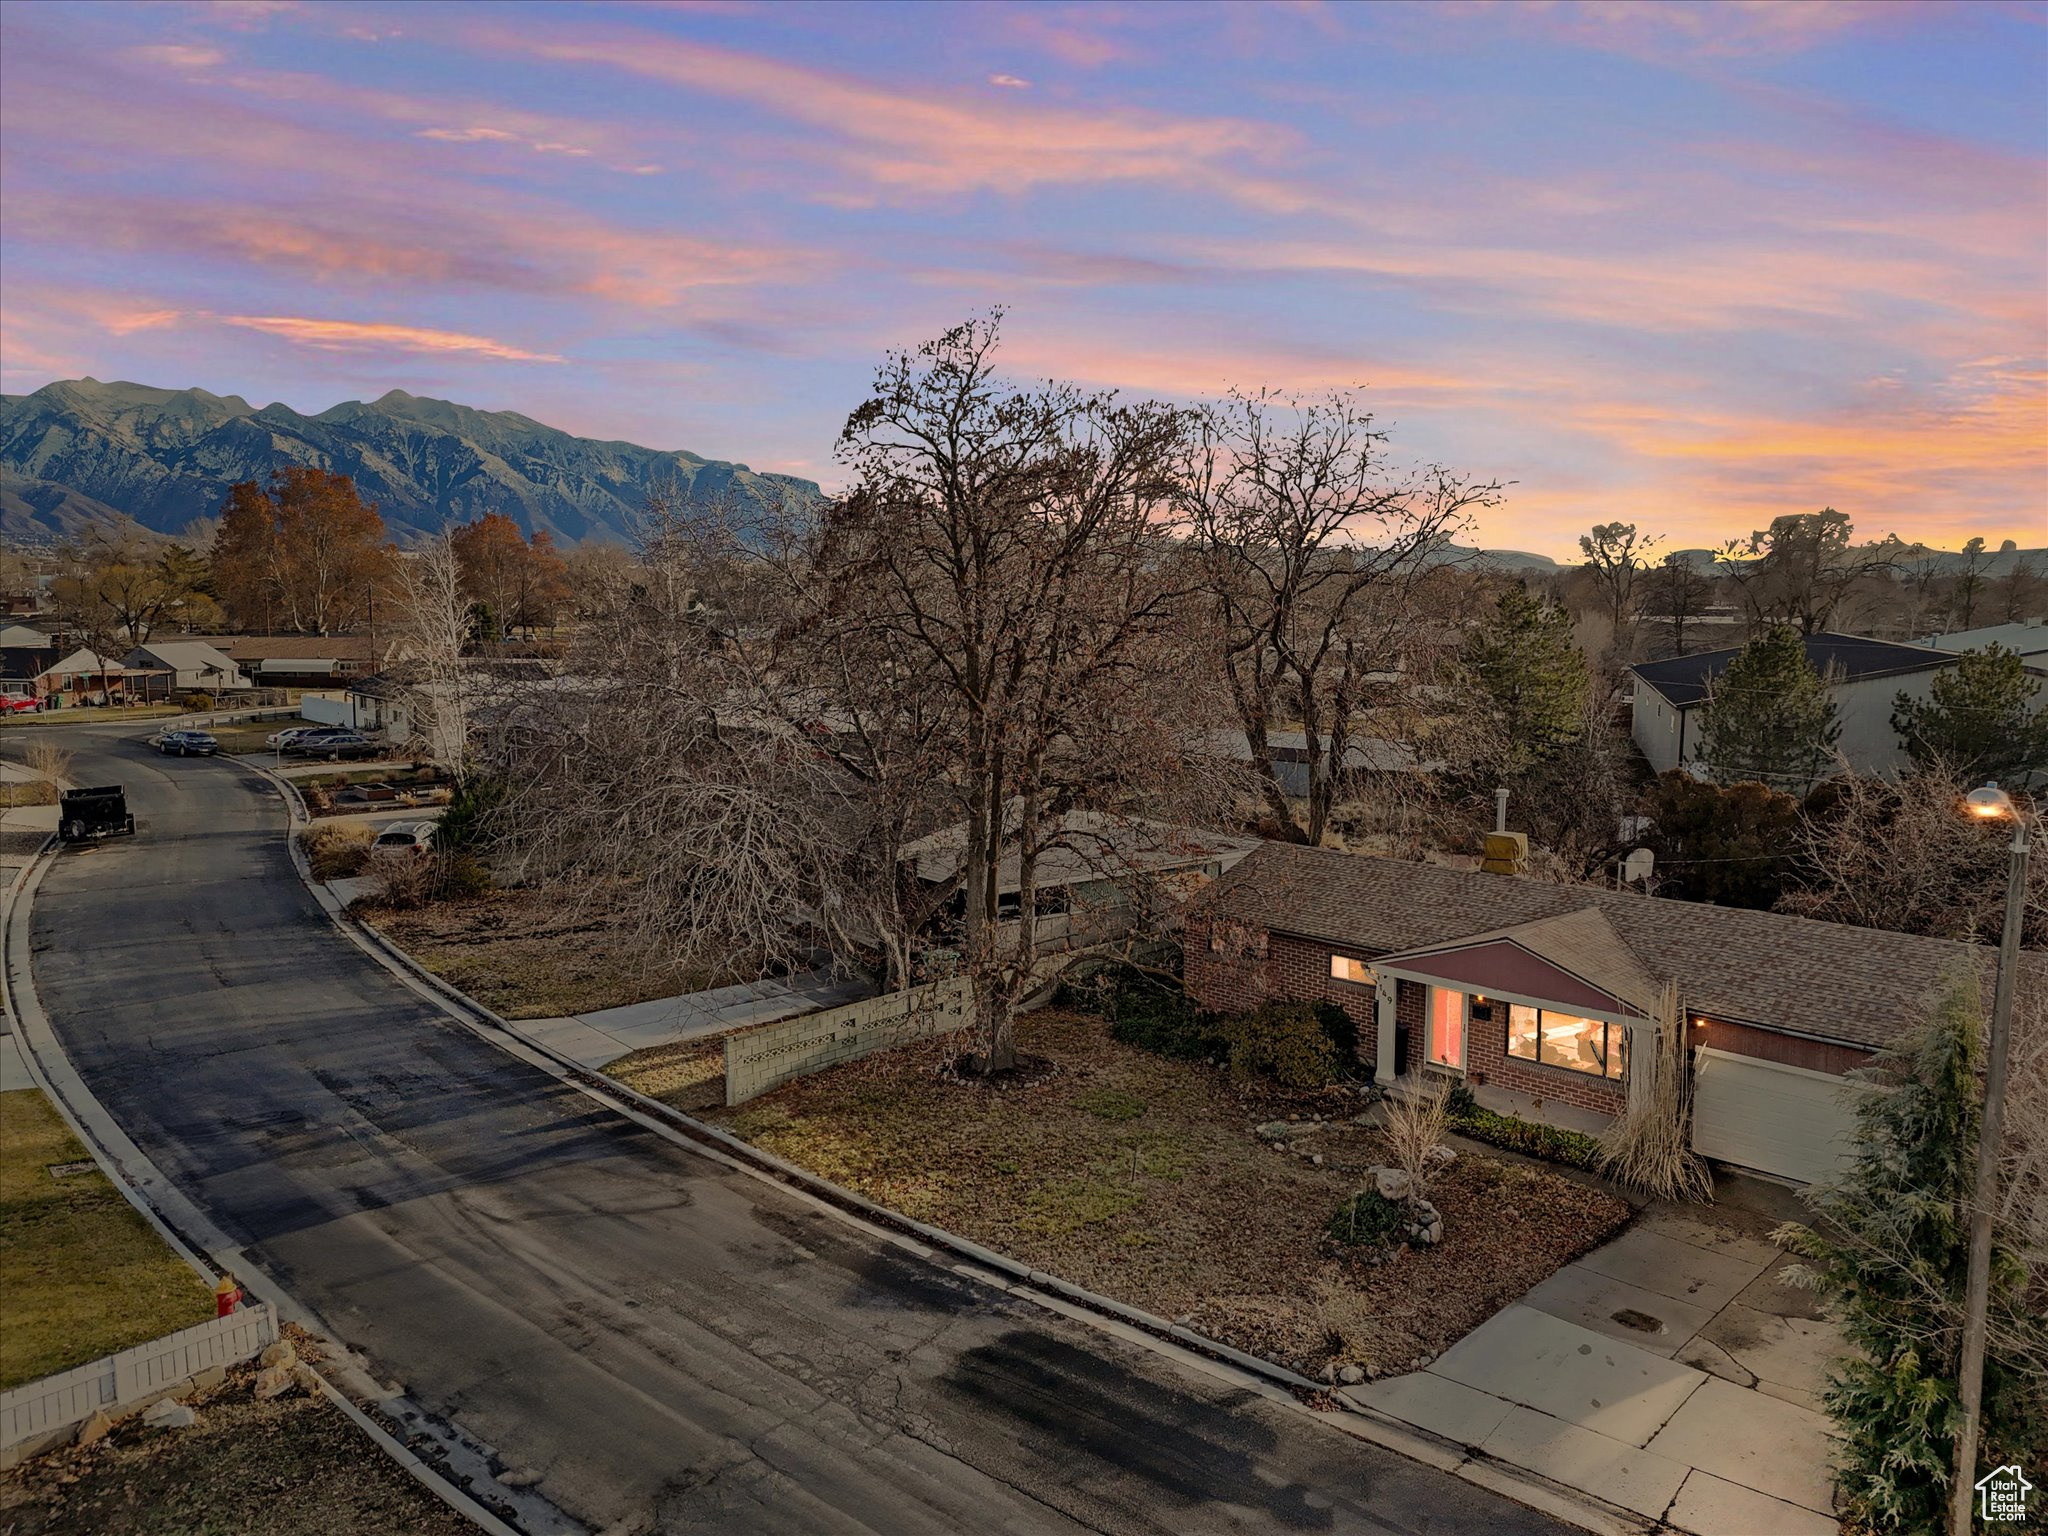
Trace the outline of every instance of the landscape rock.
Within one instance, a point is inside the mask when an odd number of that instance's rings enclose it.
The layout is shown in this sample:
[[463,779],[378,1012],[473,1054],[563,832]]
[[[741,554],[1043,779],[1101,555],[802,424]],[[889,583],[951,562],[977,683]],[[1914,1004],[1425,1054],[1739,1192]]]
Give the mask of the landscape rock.
[[1378,1194],[1388,1200],[1406,1200],[1411,1190],[1412,1181],[1405,1171],[1381,1165],[1376,1165],[1367,1171]]
[[112,1422],[103,1411],[96,1410],[80,1425],[76,1435],[75,1443],[80,1446],[91,1445],[103,1438],[111,1431]]
[[308,1365],[302,1362],[292,1366],[291,1374],[294,1383],[310,1397],[321,1397],[320,1376]]
[[260,1365],[267,1367],[280,1366],[288,1368],[297,1363],[298,1356],[294,1345],[287,1339],[279,1339],[264,1349],[259,1357]]
[[1406,1230],[1409,1241],[1426,1245],[1435,1245],[1441,1241],[1443,1233],[1442,1216],[1428,1200],[1414,1202],[1411,1221]]
[[1444,1144],[1439,1144],[1430,1148],[1426,1154],[1430,1159],[1439,1165],[1447,1167],[1457,1160],[1458,1154],[1455,1148]]
[[281,1396],[295,1386],[291,1372],[282,1365],[265,1366],[258,1373],[251,1393],[257,1400],[270,1400]]
[[191,1428],[197,1423],[197,1415],[191,1407],[167,1398],[153,1403],[142,1412],[141,1421],[148,1427],[166,1430],[179,1430]]
[[1362,1383],[1365,1379],[1365,1372],[1360,1366],[1353,1364],[1343,1366],[1339,1373],[1339,1381],[1345,1385],[1356,1385]]

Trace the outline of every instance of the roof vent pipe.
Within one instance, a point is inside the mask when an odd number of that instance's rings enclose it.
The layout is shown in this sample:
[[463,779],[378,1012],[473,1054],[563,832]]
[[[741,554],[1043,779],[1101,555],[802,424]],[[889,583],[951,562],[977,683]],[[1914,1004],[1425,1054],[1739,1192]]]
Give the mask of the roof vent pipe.
[[1494,792],[1496,807],[1495,832],[1507,832],[1507,808],[1510,791],[1505,787],[1497,787]]

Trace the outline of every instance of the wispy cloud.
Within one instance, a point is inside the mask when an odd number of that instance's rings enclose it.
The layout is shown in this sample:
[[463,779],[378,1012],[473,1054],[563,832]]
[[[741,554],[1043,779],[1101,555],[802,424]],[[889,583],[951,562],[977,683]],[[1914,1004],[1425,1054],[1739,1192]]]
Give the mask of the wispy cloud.
[[199,71],[220,67],[226,60],[226,53],[212,46],[188,44],[154,44],[138,46],[127,50],[127,57],[142,65],[188,71]]
[[1017,75],[1005,73],[995,73],[988,76],[988,83],[1001,88],[1021,90],[1030,88],[1032,82]]
[[481,29],[477,39],[499,49],[567,64],[598,65],[709,95],[741,100],[811,130],[807,151],[822,156],[837,174],[855,176],[883,195],[914,199],[984,190],[1017,193],[1045,185],[1151,181],[1236,187],[1244,177],[1236,162],[1277,158],[1296,143],[1294,133],[1270,124],[1226,117],[1194,117],[1135,110],[1106,110],[960,97],[902,89],[752,54],[646,33],[608,32],[586,26],[573,31]]
[[330,350],[363,349],[395,349],[408,352],[468,354],[503,361],[557,363],[567,361],[563,356],[523,349],[486,337],[406,325],[357,322],[294,316],[219,315],[220,323],[270,334],[301,345]]

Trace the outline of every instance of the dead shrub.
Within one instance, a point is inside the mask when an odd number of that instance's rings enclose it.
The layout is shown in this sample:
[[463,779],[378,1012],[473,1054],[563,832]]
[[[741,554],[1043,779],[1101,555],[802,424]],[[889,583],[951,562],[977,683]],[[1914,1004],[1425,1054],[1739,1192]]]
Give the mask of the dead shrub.
[[494,885],[489,868],[470,854],[436,855],[398,849],[375,852],[368,861],[368,873],[378,881],[377,904],[393,910],[415,910],[438,901],[470,898],[486,894]]
[[32,803],[53,804],[58,801],[61,785],[68,777],[73,755],[69,750],[50,742],[38,740],[29,744],[24,753],[24,762],[39,792],[38,798]]
[[1408,1176],[1410,1207],[1427,1200],[1431,1185],[1444,1165],[1443,1151],[1449,1120],[1449,1084],[1440,1081],[1415,1093],[1387,1099],[1382,1113],[1381,1130],[1388,1143],[1393,1165]]
[[313,877],[321,882],[361,876],[370,859],[373,836],[370,827],[343,823],[329,823],[306,828],[299,835],[300,846],[307,858]]

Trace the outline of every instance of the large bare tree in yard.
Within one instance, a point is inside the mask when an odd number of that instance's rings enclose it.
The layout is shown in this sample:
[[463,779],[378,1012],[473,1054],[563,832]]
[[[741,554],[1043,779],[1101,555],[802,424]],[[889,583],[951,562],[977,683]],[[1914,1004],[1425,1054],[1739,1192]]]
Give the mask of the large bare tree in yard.
[[[1154,403],[1133,404],[1059,384],[1013,389],[993,373],[999,317],[969,322],[881,367],[872,397],[850,417],[840,446],[858,489],[829,514],[817,577],[836,597],[820,620],[886,652],[936,690],[947,723],[945,793],[960,826],[961,955],[975,991],[980,1068],[1002,1071],[1015,1063],[1013,1007],[1034,982],[1039,861],[1066,833],[1068,810],[1164,810],[1197,766],[1186,670],[1177,642],[1187,591],[1165,545],[1188,424],[1182,413]],[[1002,922],[1004,886],[1014,879],[1017,920]]]
[[[1375,674],[1399,673],[1414,662],[1419,615],[1411,598],[1433,555],[1465,526],[1469,510],[1495,502],[1498,486],[1476,484],[1435,465],[1404,476],[1391,471],[1384,458],[1387,439],[1354,392],[1336,392],[1306,403],[1269,393],[1237,394],[1199,415],[1183,462],[1181,492],[1222,672],[1269,811],[1287,836],[1313,845],[1322,841],[1359,714]],[[1307,790],[1305,811],[1298,815],[1273,768],[1273,732],[1296,721],[1303,728]]]

